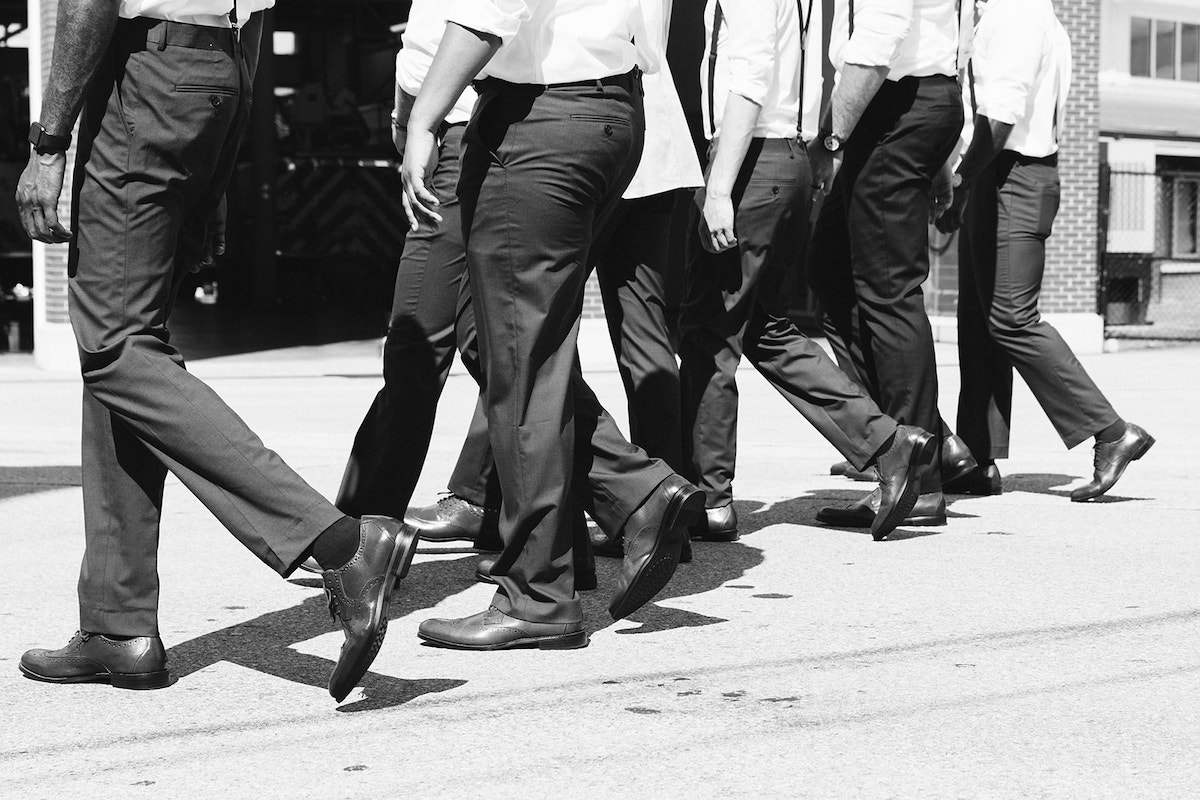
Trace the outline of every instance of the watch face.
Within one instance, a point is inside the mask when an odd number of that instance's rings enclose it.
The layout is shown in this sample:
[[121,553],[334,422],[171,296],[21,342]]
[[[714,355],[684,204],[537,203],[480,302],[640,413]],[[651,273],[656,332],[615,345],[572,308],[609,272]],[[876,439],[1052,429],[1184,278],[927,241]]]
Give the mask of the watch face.
[[842,141],[835,135],[831,134],[825,137],[824,144],[825,149],[831,152],[836,152],[842,147]]

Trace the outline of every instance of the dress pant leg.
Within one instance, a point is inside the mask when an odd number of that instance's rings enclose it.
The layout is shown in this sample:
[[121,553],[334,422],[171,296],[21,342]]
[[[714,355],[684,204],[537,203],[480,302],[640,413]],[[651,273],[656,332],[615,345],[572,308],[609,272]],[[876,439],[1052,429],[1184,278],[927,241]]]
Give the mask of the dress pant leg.
[[682,471],[679,371],[669,333],[665,303],[665,277],[670,251],[670,223],[676,194],[672,192],[652,197],[621,201],[593,247],[594,257],[606,320],[628,402],[630,440],[652,456],[664,460],[676,471]]
[[[498,587],[493,603],[506,614],[531,621],[570,622],[582,620],[582,610],[574,589],[571,524],[566,502],[572,491],[575,471],[577,424],[595,431],[604,420],[583,391],[576,350],[588,251],[597,217],[627,185],[630,161],[640,152],[642,127],[639,97],[618,86],[543,91],[525,87],[484,90],[469,128],[460,191],[468,239],[468,263],[485,366],[488,424],[502,490],[500,533],[505,545],[493,571]],[[659,465],[641,454],[626,493],[640,501],[656,487]]]
[[996,192],[996,264],[994,292],[988,312],[988,326],[994,340],[1007,354],[1068,448],[1074,447],[1120,418],[1053,326],[1043,320],[1037,309],[1045,263],[1045,244],[1058,208],[1060,191],[1057,168],[1042,163],[1019,164],[1003,153],[1006,162],[997,167],[995,183],[990,186],[978,185],[972,195],[989,190]]
[[[960,385],[957,416],[957,432],[977,459],[994,461],[1008,456],[1010,430],[1013,371],[1008,356],[990,335],[987,318],[994,299],[997,248],[996,243],[997,197],[993,187],[985,191],[972,192],[958,236],[958,258],[959,294],[957,314]],[[989,165],[978,178],[978,185],[994,187],[995,169]]]
[[408,233],[396,278],[394,295],[383,353],[384,386],[379,390],[355,437],[336,503],[343,512],[355,516],[371,513],[403,517],[427,455],[439,402],[456,350],[461,295],[470,296],[466,284],[466,254],[456,193],[463,125],[449,126],[429,169],[431,188],[440,201],[441,223]]
[[849,461],[860,470],[887,443],[897,427],[894,420],[882,413],[874,401],[836,363],[787,316],[782,289],[785,278],[801,259],[811,205],[811,170],[804,146],[775,140],[753,168],[746,191],[738,203],[736,220],[744,274],[755,275],[753,301],[744,336],[745,355],[765,379]]
[[884,82],[847,144],[847,160],[853,152],[870,151],[853,184],[845,187],[848,193],[847,222],[851,237],[852,264],[864,354],[870,381],[878,387],[878,401],[883,410],[900,422],[938,433],[941,421],[937,406],[937,377],[931,326],[924,307],[922,285],[928,276],[928,192],[933,178],[948,156],[962,126],[961,91],[953,78],[926,78]]
[[[68,300],[88,399],[83,431],[85,496],[109,513],[86,516],[87,557],[80,583],[81,622],[86,629],[140,636],[151,632],[154,553],[159,518],[149,508],[159,503],[161,472],[150,467],[129,440],[134,438],[190,489],[239,540],[276,571],[288,575],[319,533],[343,516],[271,451],[209,387],[186,371],[180,354],[169,342],[167,319],[182,274],[199,260],[199,236],[228,183],[248,108],[241,89],[251,85],[253,65],[223,53],[170,46],[129,52],[122,36],[115,36],[102,68],[88,89],[75,174],[74,239],[70,252]],[[206,93],[174,91],[178,84],[219,86]],[[114,587],[104,581],[128,575],[140,576]],[[126,474],[100,476],[98,470],[110,467]]]

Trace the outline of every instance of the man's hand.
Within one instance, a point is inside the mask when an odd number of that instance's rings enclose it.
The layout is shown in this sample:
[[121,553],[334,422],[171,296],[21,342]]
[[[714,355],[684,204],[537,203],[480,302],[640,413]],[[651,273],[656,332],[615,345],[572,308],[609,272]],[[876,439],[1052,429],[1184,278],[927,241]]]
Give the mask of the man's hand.
[[39,154],[31,151],[29,160],[18,182],[16,196],[19,215],[27,235],[36,240],[51,244],[69,241],[74,234],[59,221],[58,204],[62,190],[66,165],[66,157],[64,153]]
[[205,229],[203,253],[199,262],[193,270],[197,272],[202,268],[212,266],[215,262],[216,257],[221,256],[225,253],[226,245],[227,211],[227,203],[224,195],[220,201]]
[[402,203],[412,231],[418,231],[422,219],[431,224],[441,223],[442,217],[434,211],[440,204],[439,199],[426,187],[425,180],[428,167],[436,153],[436,142],[432,132],[415,127],[409,127],[401,173],[403,191]]
[[707,192],[703,197],[702,216],[699,233],[703,247],[710,253],[719,253],[732,248],[738,244],[734,229],[734,211],[731,197]]
[[965,210],[969,196],[969,187],[965,182],[953,189],[953,196],[949,205],[937,219],[934,224],[941,233],[951,233],[962,226],[965,214]]
[[941,218],[953,200],[953,173],[949,163],[943,165],[932,182],[928,196],[930,200],[929,221],[931,225]]
[[843,159],[841,153],[832,153],[818,143],[813,143],[816,145],[809,148],[809,156],[812,173],[812,187],[815,195],[818,190],[826,197],[830,194],[836,174],[840,169]]

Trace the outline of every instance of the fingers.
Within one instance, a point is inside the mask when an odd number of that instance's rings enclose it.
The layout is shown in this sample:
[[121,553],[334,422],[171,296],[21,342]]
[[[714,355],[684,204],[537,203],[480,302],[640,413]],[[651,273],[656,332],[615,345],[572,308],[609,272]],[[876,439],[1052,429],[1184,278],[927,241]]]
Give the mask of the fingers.
[[441,223],[442,218],[435,210],[440,204],[439,199],[423,185],[423,176],[418,174],[410,177],[406,174],[403,181],[404,191],[402,197],[402,203],[412,231],[418,231],[422,219],[431,224]]

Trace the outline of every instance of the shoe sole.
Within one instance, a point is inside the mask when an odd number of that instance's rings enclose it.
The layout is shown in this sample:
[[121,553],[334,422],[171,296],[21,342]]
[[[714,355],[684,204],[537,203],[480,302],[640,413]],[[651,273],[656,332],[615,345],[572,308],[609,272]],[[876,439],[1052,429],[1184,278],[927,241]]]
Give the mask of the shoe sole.
[[705,497],[703,492],[694,487],[687,487],[679,491],[670,501],[650,556],[630,581],[624,592],[619,592],[611,601],[609,612],[614,620],[622,619],[635,611],[653,598],[667,585],[678,566],[683,540],[687,535],[687,528],[703,517]]
[[418,632],[418,638],[436,646],[460,650],[483,651],[494,651],[516,649],[562,650],[583,648],[588,646],[589,638],[586,630],[572,633],[549,636],[525,637],[507,642],[485,645],[468,645],[441,639]]
[[340,702],[351,692],[368,670],[382,646],[387,631],[390,596],[398,580],[407,576],[416,550],[418,535],[414,528],[404,523],[397,534],[381,590],[379,601],[375,605],[375,612],[367,627],[369,645],[358,654],[353,656],[345,672],[336,683],[331,679],[329,691],[336,701]]
[[[823,516],[819,512],[816,518],[820,523],[841,527],[866,528],[873,527],[874,517],[868,520],[864,517],[859,517],[840,519]],[[942,515],[923,515],[919,516],[910,516],[903,519],[899,526],[910,527],[925,527],[942,526],[947,524],[947,517]]]
[[18,668],[26,677],[36,681],[59,684],[73,684],[88,683],[109,684],[115,688],[131,690],[151,690],[165,688],[170,684],[169,670],[163,670],[144,673],[107,673],[78,676],[61,677],[41,675],[22,664]]
[[873,539],[878,542],[884,539],[909,516],[919,497],[920,491],[920,483],[918,469],[921,464],[931,462],[937,455],[932,451],[939,446],[931,434],[926,433],[920,444],[913,448],[905,475],[905,481],[896,504],[891,508],[887,515],[881,518],[878,513],[871,527]]
[[1076,497],[1074,496],[1070,497],[1072,502],[1084,502],[1103,495],[1113,487],[1119,481],[1128,465],[1135,461],[1140,460],[1156,442],[1156,439],[1152,436],[1147,435],[1147,439],[1143,444],[1117,472],[1112,483],[1102,491],[1089,495]]

